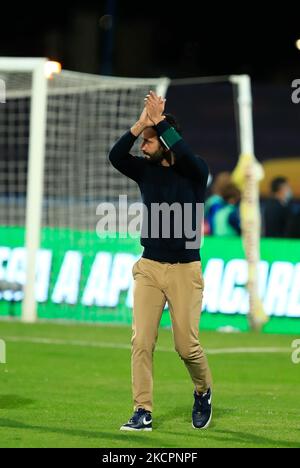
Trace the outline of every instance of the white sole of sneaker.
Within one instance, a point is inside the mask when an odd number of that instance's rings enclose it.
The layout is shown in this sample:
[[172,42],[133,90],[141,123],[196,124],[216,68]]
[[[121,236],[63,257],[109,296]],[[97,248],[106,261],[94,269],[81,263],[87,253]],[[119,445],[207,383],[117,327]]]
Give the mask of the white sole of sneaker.
[[192,426],[194,429],[201,430],[207,429],[210,424],[212,417],[212,412],[211,410],[211,414],[209,419],[205,426],[204,426],[200,428],[194,426],[192,422]]
[[146,428],[138,429],[126,427],[121,426],[120,431],[135,431],[139,432],[141,431],[145,431],[149,432],[152,431],[152,428]]

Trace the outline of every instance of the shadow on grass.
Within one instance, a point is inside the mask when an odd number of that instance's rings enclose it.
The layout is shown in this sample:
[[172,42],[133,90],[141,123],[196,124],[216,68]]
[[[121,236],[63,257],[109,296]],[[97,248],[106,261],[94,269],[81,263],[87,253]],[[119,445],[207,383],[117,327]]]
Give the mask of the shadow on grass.
[[[213,442],[220,443],[224,442],[224,446],[230,447],[234,447],[236,443],[260,447],[269,446],[276,447],[295,448],[300,447],[300,441],[287,441],[279,439],[273,439],[263,436],[238,431],[228,430],[222,430],[218,429],[218,421],[225,418],[228,416],[232,417],[238,410],[234,408],[223,408],[214,406],[212,422],[207,430],[198,430],[194,429],[190,432],[191,424],[191,411],[187,412],[186,406],[181,406],[154,419],[156,423],[154,428],[162,431],[166,434],[177,436],[188,436],[189,442],[194,439],[196,443],[203,439],[211,441],[211,447],[214,446]],[[187,430],[183,432],[168,430],[170,429],[164,429],[165,421],[169,428],[169,422],[173,419],[180,420],[185,423],[187,423]],[[198,443],[194,446],[197,447]]]
[[[170,420],[180,420],[185,423],[191,424],[191,420],[192,406],[188,409],[186,405],[185,406],[177,407],[172,410],[159,415],[159,416],[154,418],[154,421],[158,427],[163,427],[165,422],[168,424]],[[224,418],[228,415],[233,415],[238,411],[234,408],[219,408],[214,406],[213,411],[213,418],[210,427],[214,427],[215,424],[215,420],[220,420]]]
[[220,430],[216,429],[214,433],[226,435],[228,437],[218,437],[218,440],[222,440],[227,441],[227,444],[235,441],[241,442],[246,444],[249,443],[258,447],[264,447],[266,446],[290,448],[296,448],[300,446],[300,441],[288,441],[268,438],[268,437],[238,431],[226,430]]
[[[66,436],[97,440],[99,449],[108,441],[119,442],[118,447],[122,447],[126,448],[130,447],[129,443],[138,446],[164,448],[173,448],[179,446],[175,443],[176,435],[187,439],[190,447],[199,447],[205,440],[205,446],[210,447],[220,446],[229,447],[234,447],[238,445],[261,447],[274,447],[295,448],[300,446],[300,441],[289,441],[266,437],[261,435],[241,431],[218,429],[218,421],[227,415],[233,416],[231,409],[214,408],[214,416],[213,421],[209,429],[202,431],[192,429],[191,422],[191,416],[187,414],[186,407],[181,407],[171,412],[167,412],[154,419],[154,433],[145,433],[119,432],[118,426],[106,432],[102,431],[92,431],[81,429],[69,429],[65,427],[52,427],[37,425],[32,425],[25,423],[4,418],[0,418],[0,427],[23,430],[28,430],[44,434],[51,433]],[[185,431],[176,431],[176,423],[174,423],[175,430],[170,429],[170,421],[176,419],[187,425]],[[24,401],[18,397],[19,404],[28,404],[33,401],[24,399]],[[173,441],[168,440],[167,436],[171,436]],[[66,440],[65,447],[69,446]],[[167,424],[169,428],[164,428]]]
[[35,400],[30,399],[21,397],[16,395],[0,395],[0,409],[14,409],[21,408],[25,406],[29,405],[35,402]]
[[[0,418],[0,428],[6,428],[36,431],[42,433],[51,433],[76,437],[91,439],[97,439],[99,442],[99,448],[103,446],[100,443],[103,438],[114,441],[118,440],[124,443],[123,447],[126,448],[126,441],[148,442],[152,445],[156,443],[159,448],[161,445],[161,439],[152,438],[152,433],[148,437],[145,432],[133,434],[118,432],[118,429],[112,432],[94,431],[90,431],[82,430],[42,426],[36,425],[32,425],[4,418]],[[66,441],[66,447],[68,446]],[[168,445],[164,446],[168,448]]]
[[206,446],[212,448],[217,446],[222,447],[235,448],[241,445],[245,446],[245,448],[249,447],[264,448],[299,448],[300,442],[280,440],[273,439],[258,435],[256,436],[251,433],[240,432],[238,431],[220,430],[216,429],[214,425],[212,425],[207,429],[202,431],[193,429],[193,435],[189,432],[191,431],[181,432],[169,430],[170,431],[165,430],[164,433],[169,435],[180,436],[186,435],[189,440],[189,447],[191,447],[190,442],[195,443],[194,448],[199,447],[199,443],[205,440],[207,444]]

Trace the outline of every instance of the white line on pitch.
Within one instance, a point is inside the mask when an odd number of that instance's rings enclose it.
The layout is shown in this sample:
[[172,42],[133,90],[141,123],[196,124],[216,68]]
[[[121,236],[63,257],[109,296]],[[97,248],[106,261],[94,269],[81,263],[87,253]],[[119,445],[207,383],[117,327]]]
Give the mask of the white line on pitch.
[[[25,337],[7,336],[3,338],[8,342],[14,342],[38,344],[71,346],[88,347],[101,348],[118,349],[123,349],[130,350],[131,348],[130,344],[115,343],[107,342],[99,342],[75,340],[68,340],[34,337]],[[229,354],[252,353],[289,353],[291,348],[277,347],[237,347],[235,348],[210,348],[205,349],[206,354],[216,355],[219,354]],[[174,349],[157,346],[155,350],[163,352],[174,352]]]

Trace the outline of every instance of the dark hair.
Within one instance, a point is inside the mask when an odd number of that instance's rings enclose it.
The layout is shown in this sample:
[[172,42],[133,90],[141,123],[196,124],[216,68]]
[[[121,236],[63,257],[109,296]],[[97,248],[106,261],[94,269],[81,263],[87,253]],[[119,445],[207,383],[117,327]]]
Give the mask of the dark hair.
[[227,202],[232,199],[234,199],[236,203],[237,202],[239,201],[241,197],[241,193],[237,186],[234,183],[230,182],[229,183],[225,185],[222,189],[221,194],[222,198]]
[[284,177],[275,177],[271,182],[271,192],[274,194],[278,192],[280,190],[281,186],[287,183],[287,179]]
[[177,120],[174,115],[167,113],[163,113],[164,117],[165,115],[165,119],[181,136],[182,132],[181,128]]

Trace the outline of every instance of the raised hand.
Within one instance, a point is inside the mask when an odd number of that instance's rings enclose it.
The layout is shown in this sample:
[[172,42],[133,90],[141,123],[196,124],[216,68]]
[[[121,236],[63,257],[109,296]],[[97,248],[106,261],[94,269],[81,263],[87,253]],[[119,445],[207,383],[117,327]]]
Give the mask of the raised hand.
[[148,127],[153,126],[153,122],[152,121],[149,117],[147,111],[146,106],[145,106],[140,116],[139,121],[144,127]]
[[166,100],[159,96],[157,96],[155,92],[151,91],[150,91],[148,95],[146,96],[145,101],[148,118],[152,121],[152,125],[156,125],[157,124],[161,121],[165,119],[165,117],[161,114],[164,112]]
[[153,126],[153,122],[152,121],[149,117],[147,112],[146,105],[145,106],[138,120],[131,128],[131,133],[136,136],[139,136],[147,127],[151,127]]
[[162,114],[164,112],[165,104],[166,100],[158,96],[151,90],[144,100],[145,102],[145,106],[138,120],[131,128],[131,133],[136,136],[139,136],[143,132],[145,128],[155,125],[166,117],[162,116]]

